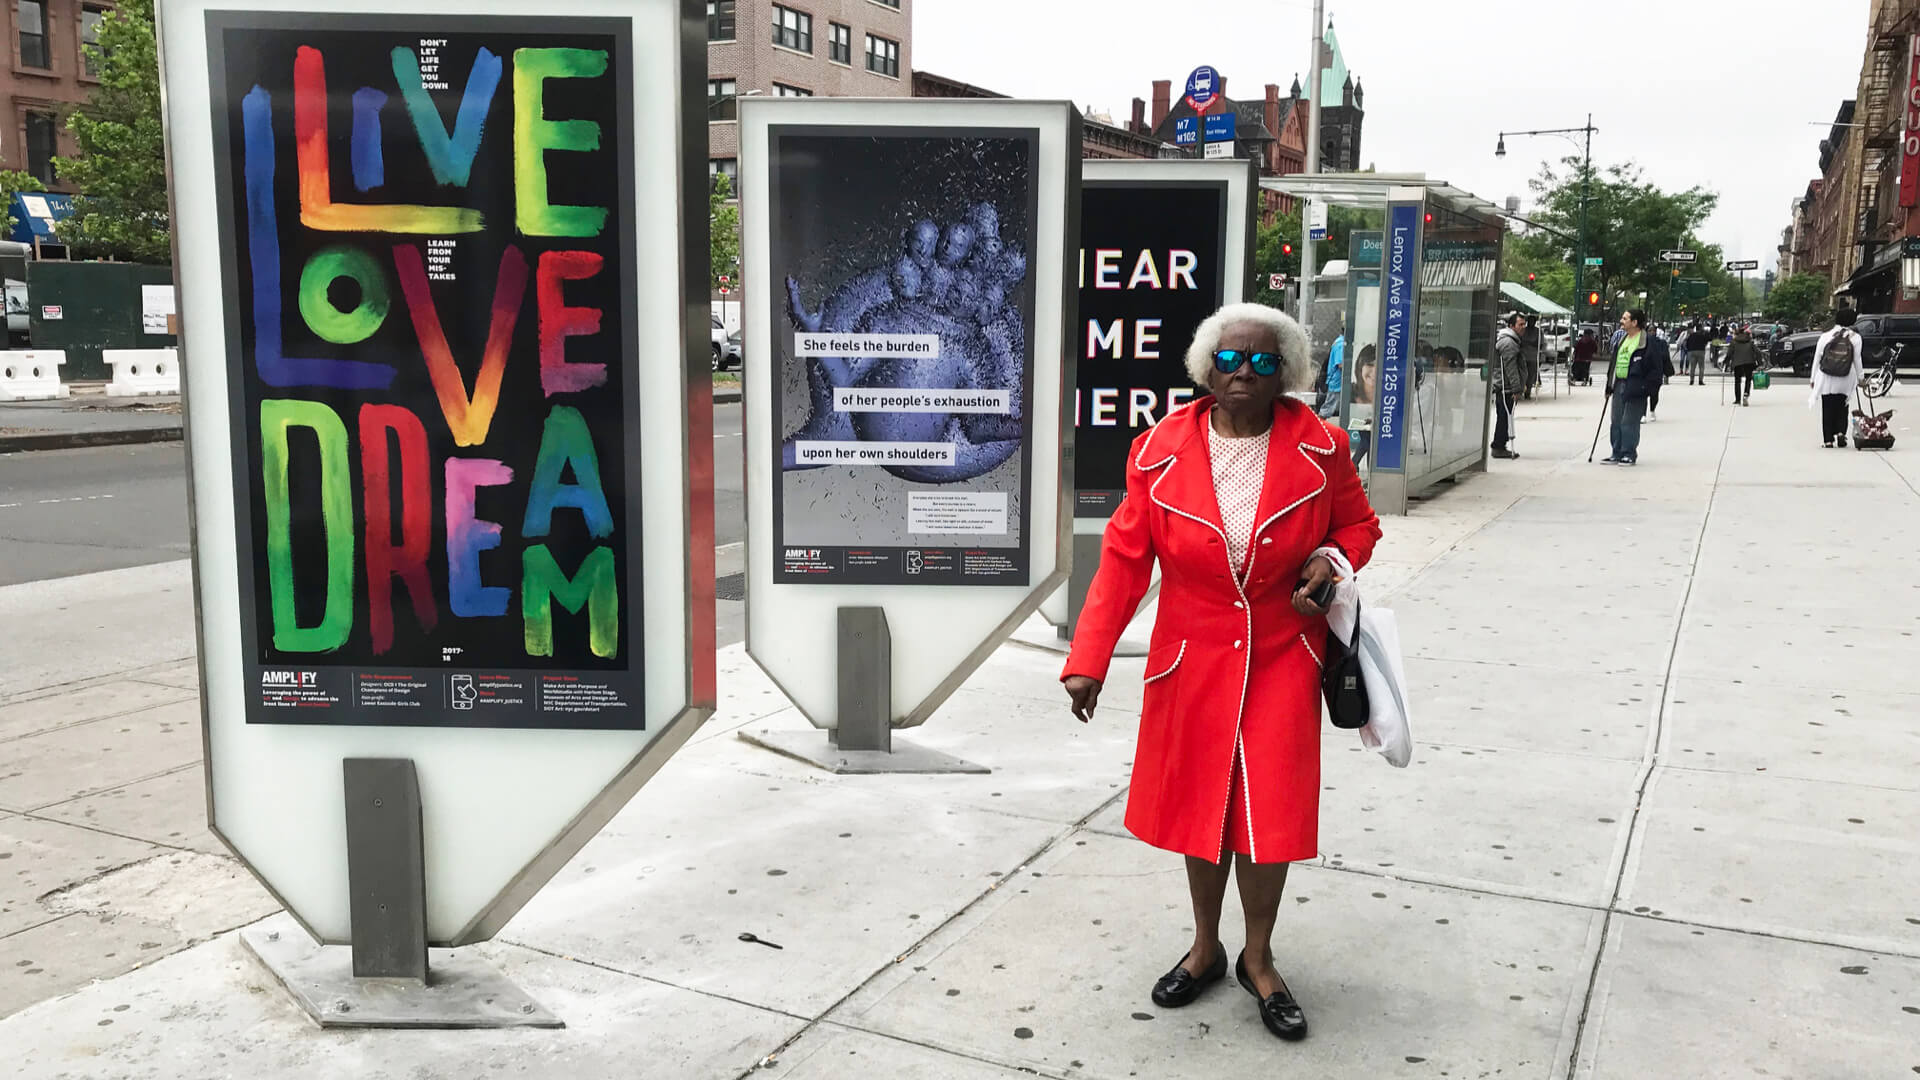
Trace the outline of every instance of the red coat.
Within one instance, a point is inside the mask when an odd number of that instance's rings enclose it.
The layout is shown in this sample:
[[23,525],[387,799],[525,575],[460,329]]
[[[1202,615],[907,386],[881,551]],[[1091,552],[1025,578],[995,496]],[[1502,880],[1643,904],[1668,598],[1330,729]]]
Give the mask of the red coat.
[[1264,864],[1316,857],[1322,705],[1318,676],[1326,633],[1325,618],[1299,615],[1290,602],[1304,564],[1321,545],[1338,545],[1356,569],[1365,564],[1382,531],[1363,492],[1344,431],[1325,424],[1304,404],[1284,396],[1277,403],[1244,587],[1233,574],[1213,483],[1206,430],[1213,399],[1204,397],[1175,411],[1133,442],[1125,499],[1105,530],[1100,566],[1089,590],[1063,674],[1105,679],[1114,645],[1146,594],[1154,560],[1161,564],[1162,585],[1146,668],[1147,683],[1125,821],[1130,832],[1156,847],[1217,861],[1221,856],[1237,745],[1244,765],[1252,856]]

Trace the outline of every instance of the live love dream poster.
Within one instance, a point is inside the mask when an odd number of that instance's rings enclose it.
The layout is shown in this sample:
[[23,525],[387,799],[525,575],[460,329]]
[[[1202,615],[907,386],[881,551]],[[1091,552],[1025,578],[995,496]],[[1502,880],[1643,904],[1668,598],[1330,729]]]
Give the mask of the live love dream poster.
[[632,729],[642,728],[639,453],[633,306],[631,81],[625,22],[588,19],[446,18],[217,13],[208,16],[217,191],[220,202],[248,722],[258,723]]

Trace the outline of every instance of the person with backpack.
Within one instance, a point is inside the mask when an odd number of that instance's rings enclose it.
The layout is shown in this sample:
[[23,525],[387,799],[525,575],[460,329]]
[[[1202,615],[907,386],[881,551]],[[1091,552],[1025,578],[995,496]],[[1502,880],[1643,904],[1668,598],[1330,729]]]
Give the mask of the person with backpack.
[[1827,447],[1845,447],[1849,401],[1863,374],[1864,344],[1859,334],[1852,329],[1858,313],[1850,307],[1841,307],[1834,310],[1834,326],[1825,332],[1815,346],[1809,407],[1817,400],[1821,406],[1823,443]]
[[1760,351],[1749,326],[1742,325],[1733,332],[1726,356],[1727,366],[1733,373],[1734,404],[1740,406],[1749,406],[1753,385],[1753,375],[1760,363]]

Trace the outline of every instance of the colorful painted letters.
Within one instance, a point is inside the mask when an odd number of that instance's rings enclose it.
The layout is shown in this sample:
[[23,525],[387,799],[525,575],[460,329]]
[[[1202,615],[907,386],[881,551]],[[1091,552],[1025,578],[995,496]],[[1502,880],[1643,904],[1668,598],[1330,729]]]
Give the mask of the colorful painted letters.
[[[520,620],[487,637],[529,657],[617,657],[622,650],[621,588],[626,552],[620,462],[624,410],[605,358],[626,355],[602,309],[617,271],[601,241],[611,206],[554,204],[549,193],[603,190],[571,180],[550,190],[547,171],[608,170],[601,121],[547,114],[556,80],[610,80],[608,52],[582,48],[470,48],[465,84],[442,82],[443,48],[392,46],[390,36],[375,55],[391,72],[391,85],[362,56],[341,64],[369,84],[330,100],[326,50],[303,44],[286,53],[282,75],[246,90],[238,109],[248,298],[253,373],[268,392],[257,401],[264,580],[270,592],[272,649],[283,654],[435,652],[440,634],[478,620]],[[335,176],[329,119],[343,127],[348,170]],[[275,126],[293,133],[291,163],[280,157]],[[450,121],[435,95],[451,89],[461,95]],[[536,327],[521,326],[530,298]]]

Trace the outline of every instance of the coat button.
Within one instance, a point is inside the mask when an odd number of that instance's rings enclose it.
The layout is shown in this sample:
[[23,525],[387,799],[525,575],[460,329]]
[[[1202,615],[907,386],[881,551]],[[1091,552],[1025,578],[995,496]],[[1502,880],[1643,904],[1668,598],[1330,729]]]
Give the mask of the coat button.
[[1245,604],[1241,601],[1235,601],[1233,606],[1237,609],[1245,609]]
[[1234,650],[1239,650],[1243,644],[1240,640],[1236,640],[1233,646]]
[[1271,537],[1263,537],[1261,541],[1263,545],[1271,544],[1273,542]]

